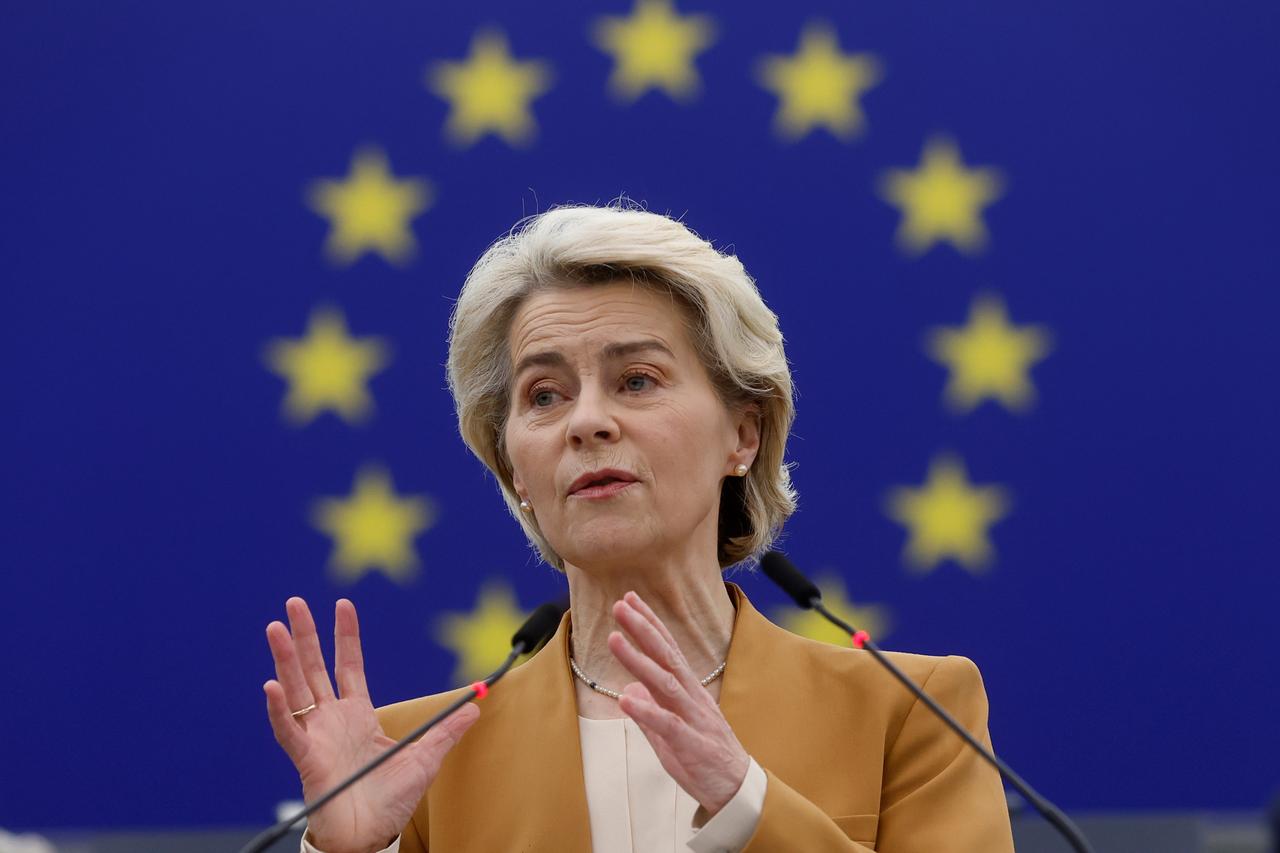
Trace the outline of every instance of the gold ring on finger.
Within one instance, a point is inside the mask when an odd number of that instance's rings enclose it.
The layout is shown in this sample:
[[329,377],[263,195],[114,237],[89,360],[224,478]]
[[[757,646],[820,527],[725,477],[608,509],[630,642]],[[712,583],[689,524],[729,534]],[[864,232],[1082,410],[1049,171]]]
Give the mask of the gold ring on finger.
[[314,703],[304,708],[290,713],[296,719],[302,717],[316,709],[317,705]]

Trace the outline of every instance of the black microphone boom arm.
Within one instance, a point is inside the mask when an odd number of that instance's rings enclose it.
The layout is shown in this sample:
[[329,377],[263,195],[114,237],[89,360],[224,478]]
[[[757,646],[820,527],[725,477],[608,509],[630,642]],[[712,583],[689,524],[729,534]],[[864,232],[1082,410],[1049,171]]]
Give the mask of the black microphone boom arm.
[[775,550],[764,555],[761,561],[762,571],[779,586],[801,607],[815,610],[847,633],[857,646],[867,651],[901,683],[991,765],[1056,828],[1078,853],[1094,853],[1085,836],[1062,811],[1036,791],[1009,766],[981,743],[948,712],[894,664],[865,633],[856,629],[829,611],[822,603],[820,590],[792,564],[786,556]]

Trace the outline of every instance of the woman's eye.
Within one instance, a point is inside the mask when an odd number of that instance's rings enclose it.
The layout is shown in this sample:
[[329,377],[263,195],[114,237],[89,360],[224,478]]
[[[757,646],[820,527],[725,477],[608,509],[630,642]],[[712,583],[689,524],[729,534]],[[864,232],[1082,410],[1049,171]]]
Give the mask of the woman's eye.
[[531,401],[535,407],[546,407],[551,405],[555,402],[556,396],[556,392],[546,388],[535,390],[531,395]]
[[653,384],[653,378],[643,374],[633,374],[625,377],[624,384],[628,391],[638,392],[646,390]]

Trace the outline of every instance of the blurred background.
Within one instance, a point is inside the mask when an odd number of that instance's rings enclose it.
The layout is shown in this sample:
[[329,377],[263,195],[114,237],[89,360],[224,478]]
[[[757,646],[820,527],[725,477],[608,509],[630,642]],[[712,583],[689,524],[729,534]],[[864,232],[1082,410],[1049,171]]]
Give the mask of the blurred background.
[[[563,203],[629,203],[672,216],[744,263],[781,321],[799,392],[790,454],[801,501],[780,545],[821,584],[829,603],[893,650],[970,656],[984,673],[995,749],[1048,797],[1094,826],[1128,815],[1178,824],[1165,849],[1207,849],[1203,826],[1262,850],[1261,812],[1280,789],[1280,679],[1275,640],[1280,341],[1278,337],[1280,6],[1264,2],[844,3],[816,0],[779,5],[649,1],[450,4],[388,3],[12,3],[2,12],[4,481],[0,589],[0,828],[66,839],[225,830],[266,825],[299,787],[267,724],[261,685],[273,673],[263,631],[291,594],[306,597],[329,632],[335,598],[350,597],[361,612],[370,685],[378,705],[455,687],[500,663],[522,615],[567,591],[560,575],[534,558],[486,472],[460,442],[444,377],[448,312],[472,263],[520,219]],[[769,618],[798,632],[844,642],[796,613],[750,568],[730,575]]]

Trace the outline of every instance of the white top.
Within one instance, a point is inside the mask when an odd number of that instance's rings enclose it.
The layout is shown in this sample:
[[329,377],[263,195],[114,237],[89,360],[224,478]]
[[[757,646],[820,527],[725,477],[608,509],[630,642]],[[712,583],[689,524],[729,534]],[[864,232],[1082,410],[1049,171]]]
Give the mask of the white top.
[[[763,807],[768,778],[753,757],[740,790],[718,813],[700,825],[700,805],[666,772],[641,729],[631,718],[591,719],[578,716],[593,853],[739,853],[755,831]],[[302,853],[321,853],[303,837]],[[381,853],[399,853],[398,838]]]
[[593,853],[737,853],[745,846],[755,829],[763,807],[767,778],[753,758],[739,792],[708,821],[699,814],[699,804],[667,773],[640,727],[630,718],[589,719],[579,716],[586,795],[590,821]]

